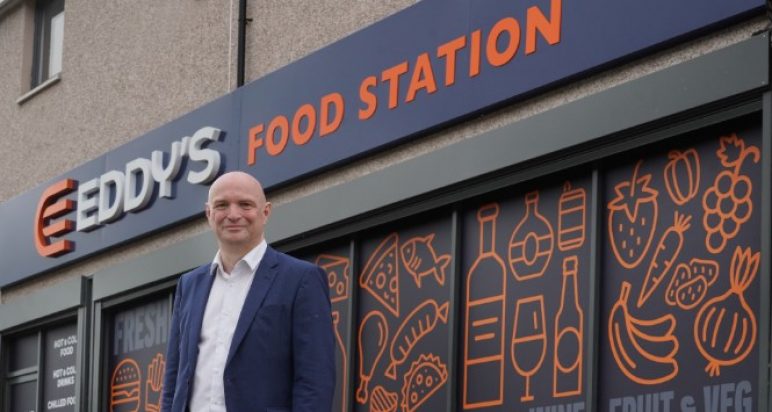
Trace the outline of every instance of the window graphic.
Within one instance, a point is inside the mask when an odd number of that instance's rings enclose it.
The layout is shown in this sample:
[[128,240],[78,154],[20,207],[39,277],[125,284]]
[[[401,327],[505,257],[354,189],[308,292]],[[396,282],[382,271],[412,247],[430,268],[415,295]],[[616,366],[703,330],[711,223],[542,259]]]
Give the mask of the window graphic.
[[669,410],[756,410],[758,364],[760,224],[758,186],[761,176],[760,155],[761,131],[759,117],[755,115],[689,133],[664,147],[646,149],[644,156],[610,166],[605,174],[606,187],[604,212],[607,224],[603,234],[601,316],[603,338],[600,342],[599,411],[622,410],[640,400],[655,409]]
[[476,204],[464,213],[461,260],[463,287],[463,341],[459,350],[464,356],[459,378],[462,410],[500,411],[519,410],[547,411],[552,410],[585,410],[584,399],[586,308],[589,295],[589,269],[590,257],[588,196],[591,192],[591,181],[588,174],[578,173],[579,179],[509,189],[490,201]]
[[171,318],[171,310],[170,297],[166,296],[152,301],[123,307],[112,314],[109,326],[110,336],[108,368],[109,367],[106,407],[111,412],[160,412],[165,366],[165,356]]

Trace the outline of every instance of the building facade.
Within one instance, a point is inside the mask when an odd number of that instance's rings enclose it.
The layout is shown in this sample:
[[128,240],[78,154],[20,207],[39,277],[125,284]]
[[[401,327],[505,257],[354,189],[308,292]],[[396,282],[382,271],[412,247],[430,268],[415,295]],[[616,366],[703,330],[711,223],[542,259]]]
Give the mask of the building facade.
[[261,179],[275,208],[266,233],[272,246],[322,266],[328,273],[335,328],[338,374],[334,411],[638,411],[770,411],[770,262],[772,147],[768,19],[765,1],[654,3],[612,6],[599,1],[572,4],[561,0],[507,1],[277,1],[97,2],[86,0],[0,0],[0,324],[0,411],[157,411],[173,292],[178,275],[212,260],[217,248],[202,213],[209,183],[224,171],[243,170]]

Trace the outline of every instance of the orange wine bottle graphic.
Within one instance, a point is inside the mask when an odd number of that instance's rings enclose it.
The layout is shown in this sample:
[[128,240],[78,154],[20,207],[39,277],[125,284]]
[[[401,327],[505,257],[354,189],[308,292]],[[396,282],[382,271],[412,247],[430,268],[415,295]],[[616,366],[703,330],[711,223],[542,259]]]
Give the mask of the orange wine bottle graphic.
[[497,202],[481,206],[477,214],[480,235],[479,255],[470,269],[466,285],[466,301],[463,391],[463,408],[472,409],[499,405],[503,404],[504,345],[506,278],[506,270],[504,262],[495,252],[496,229],[496,219],[500,210]]
[[516,279],[521,281],[542,276],[548,265],[553,252],[554,235],[552,226],[538,210],[539,192],[533,191],[526,194],[525,200],[526,204],[526,212],[513,232],[509,246],[509,265]]
[[579,303],[578,283],[577,279],[578,267],[578,259],[576,255],[567,257],[563,261],[563,279],[560,306],[556,315],[554,339],[553,397],[563,397],[582,394],[583,352],[583,311]]

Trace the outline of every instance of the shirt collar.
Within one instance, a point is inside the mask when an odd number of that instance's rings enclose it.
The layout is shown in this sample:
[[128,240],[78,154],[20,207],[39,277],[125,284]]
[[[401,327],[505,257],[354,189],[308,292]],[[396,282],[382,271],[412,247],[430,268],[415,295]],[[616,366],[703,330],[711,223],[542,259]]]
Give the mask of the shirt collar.
[[[255,272],[265,253],[267,248],[267,243],[264,238],[257,246],[252,249],[239,260],[233,268],[241,262],[246,263],[253,274]],[[218,250],[210,267],[210,274],[215,276],[218,268],[222,268],[222,264],[221,260],[220,251]]]

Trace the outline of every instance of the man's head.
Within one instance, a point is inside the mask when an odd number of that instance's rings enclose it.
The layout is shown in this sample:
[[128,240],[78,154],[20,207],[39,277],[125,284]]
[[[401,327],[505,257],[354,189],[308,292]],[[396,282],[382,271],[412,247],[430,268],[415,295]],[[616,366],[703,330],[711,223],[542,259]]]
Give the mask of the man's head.
[[246,253],[262,241],[264,234],[264,228],[271,211],[271,203],[267,202],[260,183],[252,176],[243,172],[230,172],[219,177],[210,187],[208,201],[205,206],[207,219],[217,239],[221,250],[230,253]]

